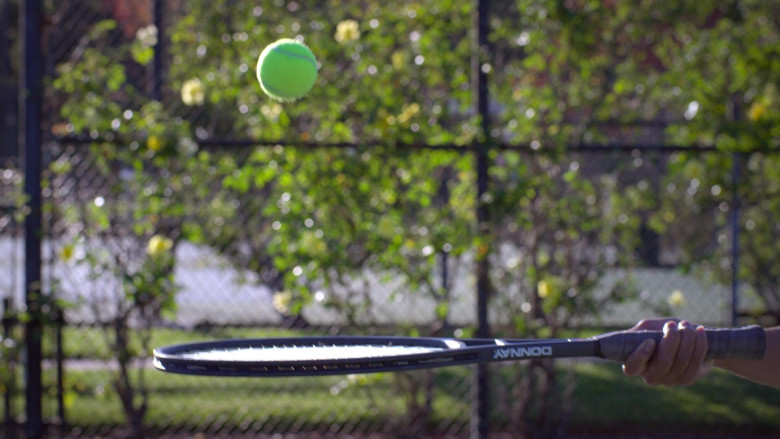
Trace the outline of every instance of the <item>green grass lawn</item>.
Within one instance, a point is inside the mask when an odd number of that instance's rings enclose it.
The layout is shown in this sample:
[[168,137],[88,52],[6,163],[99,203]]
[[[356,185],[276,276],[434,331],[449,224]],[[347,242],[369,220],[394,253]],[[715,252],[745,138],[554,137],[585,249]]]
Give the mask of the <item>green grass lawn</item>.
[[[403,406],[399,399],[391,397],[386,380],[375,382],[370,389],[344,389],[339,384],[345,377],[265,379],[194,377],[168,374],[150,370],[146,377],[151,388],[150,409],[147,418],[147,425],[155,429],[164,429],[173,425],[182,427],[186,430],[199,430],[220,428],[245,430],[251,427],[267,430],[284,430],[291,427],[316,429],[373,419],[386,420],[403,415]],[[84,390],[80,393],[72,394],[68,402],[68,421],[70,425],[86,427],[97,420],[103,424],[120,425],[123,421],[122,414],[115,396],[104,392],[109,386],[110,379],[107,373],[78,371],[69,373],[69,380]],[[334,388],[341,391],[336,395]]]
[[584,425],[597,424],[635,426],[647,425],[696,426],[700,425],[715,426],[750,426],[780,429],[780,390],[751,383],[724,372],[716,370],[692,386],[686,387],[652,387],[645,385],[641,379],[625,377],[618,365],[585,363],[577,366],[577,388],[573,396],[578,402],[575,406],[573,422]]
[[[401,391],[404,380],[391,374],[350,377],[285,378],[269,379],[191,377],[146,370],[146,379],[150,389],[150,407],[146,425],[160,432],[172,426],[187,431],[246,430],[267,432],[325,430],[338,426],[342,428],[401,425],[407,420],[407,393]],[[650,388],[637,379],[625,378],[616,364],[584,363],[576,365],[576,387],[570,426],[572,430],[599,431],[728,429],[749,428],[753,431],[780,430],[780,391],[752,384],[722,372],[714,372],[694,386],[683,388]],[[118,426],[123,424],[123,415],[118,401],[111,391],[110,372],[103,370],[68,370],[66,378],[66,409],[68,425],[88,431],[99,426]],[[469,367],[456,367],[436,372],[431,422],[438,429],[463,429],[469,423]],[[56,408],[53,398],[47,398],[44,405],[48,415],[53,416]]]

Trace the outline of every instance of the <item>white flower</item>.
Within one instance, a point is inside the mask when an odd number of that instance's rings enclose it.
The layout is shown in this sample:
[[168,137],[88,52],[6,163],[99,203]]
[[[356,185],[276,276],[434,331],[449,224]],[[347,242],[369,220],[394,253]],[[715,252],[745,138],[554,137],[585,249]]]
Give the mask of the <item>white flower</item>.
[[274,294],[272,303],[274,307],[279,313],[284,314],[290,314],[290,307],[292,300],[292,293],[288,291],[281,291]]
[[261,108],[261,113],[268,119],[273,121],[277,121],[283,109],[281,105],[273,103],[269,105],[263,105]]
[[198,150],[198,145],[192,138],[188,137],[183,137],[178,140],[177,146],[179,153],[185,156],[193,156]]
[[148,47],[152,47],[156,45],[158,40],[158,29],[152,24],[138,29],[136,33],[136,37],[143,46]]
[[183,85],[181,91],[181,98],[183,103],[188,106],[199,105],[203,103],[205,96],[205,90],[203,84],[198,78],[187,80]]

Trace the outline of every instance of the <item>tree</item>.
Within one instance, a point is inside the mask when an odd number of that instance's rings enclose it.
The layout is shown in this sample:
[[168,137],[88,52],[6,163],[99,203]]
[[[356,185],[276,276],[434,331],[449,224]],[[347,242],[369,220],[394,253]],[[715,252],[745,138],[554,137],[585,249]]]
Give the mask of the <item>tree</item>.
[[[62,223],[60,257],[67,263],[86,267],[90,279],[100,281],[103,287],[95,296],[83,295],[95,323],[102,328],[118,366],[112,382],[123,408],[133,437],[145,437],[144,418],[147,412],[149,396],[144,378],[145,368],[133,360],[146,359],[151,351],[151,329],[159,323],[164,315],[173,311],[176,288],[173,274],[175,242],[180,236],[182,205],[186,200],[188,170],[181,168],[189,162],[174,159],[194,153],[187,124],[171,119],[158,102],[149,99],[127,82],[127,63],[145,64],[153,44],[148,39],[138,38],[126,45],[108,46],[106,35],[117,29],[115,21],[102,21],[91,30],[80,58],[60,65],[58,75],[52,84],[61,102],[60,111],[68,130],[78,133],[87,132],[103,139],[91,145],[89,149],[62,154],[50,167],[56,202],[48,207],[54,223]],[[88,174],[72,166],[88,162]]]
[[[747,310],[751,313],[768,313],[776,324],[779,318],[780,292],[777,287],[779,278],[774,261],[779,253],[775,241],[777,221],[772,217],[777,156],[774,152],[779,145],[778,124],[780,106],[777,95],[778,70],[774,64],[778,49],[774,43],[780,34],[776,14],[771,5],[764,2],[747,1],[700,9],[703,18],[694,37],[677,44],[678,50],[670,53],[670,69],[664,75],[676,81],[687,104],[685,116],[689,123],[671,128],[670,135],[675,141],[712,146],[727,154],[702,156],[683,154],[676,158],[673,184],[681,193],[671,199],[657,218],[660,228],[668,228],[670,223],[662,220],[681,203],[694,207],[696,212],[720,212],[720,221],[712,225],[709,242],[732,243],[734,220],[738,221],[736,231],[739,235],[739,264],[737,278],[744,283],[743,292],[753,292],[759,298],[760,308]],[[730,245],[704,246],[701,239],[690,239],[685,247],[686,262],[725,283],[731,281]],[[686,234],[695,238],[697,231],[690,227],[684,227]]]

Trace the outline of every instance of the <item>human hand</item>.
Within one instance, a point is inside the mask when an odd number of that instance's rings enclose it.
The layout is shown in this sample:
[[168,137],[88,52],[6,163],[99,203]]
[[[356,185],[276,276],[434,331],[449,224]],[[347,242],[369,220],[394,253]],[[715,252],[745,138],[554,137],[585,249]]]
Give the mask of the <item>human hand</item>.
[[623,371],[628,376],[641,376],[647,384],[654,386],[659,385],[671,386],[680,385],[689,385],[708,373],[713,365],[713,360],[705,360],[708,345],[705,331],[702,326],[695,327],[687,321],[681,321],[677,319],[652,319],[641,321],[630,330],[663,330],[664,336],[658,344],[653,340],[645,340],[626,360],[623,365]]

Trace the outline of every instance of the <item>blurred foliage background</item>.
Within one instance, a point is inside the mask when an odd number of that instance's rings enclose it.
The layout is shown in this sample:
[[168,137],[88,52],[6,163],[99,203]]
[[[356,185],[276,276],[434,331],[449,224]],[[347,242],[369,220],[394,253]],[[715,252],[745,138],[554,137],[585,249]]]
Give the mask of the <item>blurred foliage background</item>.
[[[246,382],[247,399],[237,415],[209,394],[200,415],[178,420],[173,409],[209,387],[235,396],[235,383],[173,378],[174,390],[142,365],[156,343],[234,334],[235,328],[280,328],[307,333],[380,333],[469,337],[476,329],[476,260],[488,259],[490,332],[501,337],[562,337],[632,325],[638,319],[665,314],[719,326],[754,322],[776,325],[780,310],[777,218],[780,56],[778,4],[772,1],[688,2],[581,0],[498,0],[488,2],[489,45],[474,47],[474,2],[437,1],[185,1],[115,0],[78,2],[46,1],[45,196],[46,296],[54,309],[65,308],[65,357],[100,360],[99,378],[84,376],[84,361],[74,363],[60,396],[71,435],[242,434],[467,435],[470,414],[468,371],[353,378],[316,384]],[[493,368],[491,429],[520,437],[564,437],[567,431],[631,431],[639,422],[629,414],[618,420],[581,415],[594,393],[611,392],[610,387],[588,387],[602,371],[549,361]],[[301,39],[318,58],[319,76],[311,94],[294,103],[277,103],[262,94],[253,69],[263,47],[282,37]],[[22,200],[15,146],[4,149],[2,239],[14,256]],[[3,105],[14,111],[14,79],[19,75],[18,1],[4,2]],[[754,410],[754,416],[716,423],[705,410],[685,428],[769,428],[777,410]],[[335,411],[320,414],[297,399],[277,413],[266,403],[246,409],[269,394],[302,393]],[[77,415],[108,392],[121,409],[96,424]],[[474,110],[474,68],[488,75],[488,115]],[[475,152],[486,151],[489,162],[487,192],[478,195]],[[373,402],[340,410],[330,397],[352,390]],[[681,420],[670,417],[646,420],[654,429],[674,429]],[[22,287],[9,276],[6,295],[21,304]],[[476,209],[485,205],[490,223],[479,228]],[[11,255],[7,270],[14,274],[21,263]],[[105,383],[110,390],[89,390],[94,382]],[[717,405],[717,392],[699,391]]]

